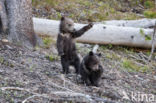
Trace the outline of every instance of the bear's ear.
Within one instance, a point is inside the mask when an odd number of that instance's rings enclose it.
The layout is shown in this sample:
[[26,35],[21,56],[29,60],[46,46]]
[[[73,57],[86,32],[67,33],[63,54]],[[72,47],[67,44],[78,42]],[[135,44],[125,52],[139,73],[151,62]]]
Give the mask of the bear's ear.
[[61,20],[62,22],[65,18],[63,15],[61,18]]
[[100,57],[103,55],[100,53],[96,54]]
[[89,54],[90,56],[94,55],[93,51],[90,51]]

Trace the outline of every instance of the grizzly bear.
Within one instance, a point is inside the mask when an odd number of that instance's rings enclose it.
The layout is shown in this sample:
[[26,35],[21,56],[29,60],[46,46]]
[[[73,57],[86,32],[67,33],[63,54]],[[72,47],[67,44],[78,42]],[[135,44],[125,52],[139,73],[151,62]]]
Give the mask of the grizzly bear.
[[61,56],[61,62],[63,70],[63,73],[67,74],[69,71],[69,66],[74,66],[76,70],[76,73],[79,74],[80,64],[80,60],[78,56],[75,43],[75,39],[81,36],[82,35],[91,28],[93,27],[93,24],[91,23],[86,26],[85,26],[79,30],[76,30],[74,27],[74,23],[72,19],[66,17],[62,17],[60,23],[59,29],[59,33],[57,39],[57,48],[59,56]]
[[101,53],[97,53],[99,54],[92,52],[94,51],[90,51],[83,59],[81,63],[80,70],[80,74],[82,79],[85,83],[87,86],[97,86],[97,87],[99,86],[99,82],[103,73],[103,67],[100,62],[100,58],[98,57],[101,57]]

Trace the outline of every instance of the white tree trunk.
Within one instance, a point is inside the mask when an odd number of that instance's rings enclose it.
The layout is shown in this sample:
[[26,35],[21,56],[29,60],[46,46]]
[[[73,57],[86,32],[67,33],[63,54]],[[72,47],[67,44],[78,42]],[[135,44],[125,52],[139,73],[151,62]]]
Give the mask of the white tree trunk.
[[[95,24],[92,29],[91,29],[82,36],[76,40],[79,42],[85,43],[102,44],[106,44],[121,45],[137,47],[150,48],[151,46],[151,40],[145,40],[146,35],[147,36],[150,36],[150,38],[153,32],[153,29],[144,29],[129,27],[125,27],[113,26],[101,24]],[[55,37],[58,35],[59,29],[59,21],[43,19],[33,18],[35,32],[38,34],[43,35],[49,35]],[[86,24],[79,24],[75,23],[75,28],[78,29],[79,29],[85,25]],[[156,42],[155,45],[156,47]]]
[[132,27],[141,28],[145,28],[154,27],[156,19],[141,19],[139,20],[114,20],[106,21],[102,22],[103,24],[108,25],[120,26],[127,27]]

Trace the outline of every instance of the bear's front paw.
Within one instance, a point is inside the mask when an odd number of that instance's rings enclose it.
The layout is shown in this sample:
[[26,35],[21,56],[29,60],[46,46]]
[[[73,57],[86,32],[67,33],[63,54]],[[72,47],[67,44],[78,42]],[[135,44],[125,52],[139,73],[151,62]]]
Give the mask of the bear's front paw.
[[92,28],[94,24],[93,23],[89,23],[88,25],[91,29]]

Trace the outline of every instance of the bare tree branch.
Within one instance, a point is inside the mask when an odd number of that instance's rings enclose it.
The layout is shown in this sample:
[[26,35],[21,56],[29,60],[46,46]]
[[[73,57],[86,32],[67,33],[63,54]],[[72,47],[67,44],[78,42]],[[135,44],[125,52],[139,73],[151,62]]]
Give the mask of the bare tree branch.
[[153,33],[152,40],[152,44],[151,53],[148,59],[148,62],[151,61],[152,56],[154,52],[155,46],[155,40],[156,28],[156,21],[155,23],[154,32]]

